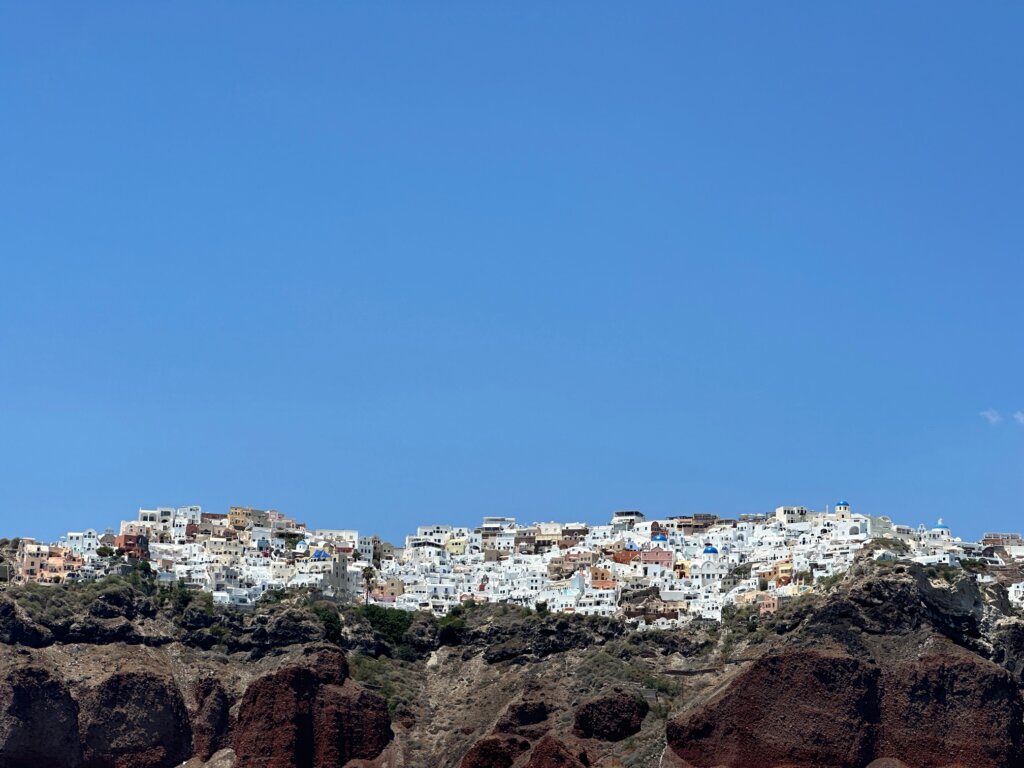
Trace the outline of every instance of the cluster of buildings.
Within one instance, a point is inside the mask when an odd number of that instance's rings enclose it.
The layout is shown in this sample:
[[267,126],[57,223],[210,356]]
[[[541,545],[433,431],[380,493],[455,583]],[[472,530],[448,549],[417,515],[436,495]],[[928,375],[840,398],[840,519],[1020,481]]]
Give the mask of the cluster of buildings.
[[[620,615],[640,629],[670,628],[694,619],[720,619],[726,606],[749,607],[765,615],[812,586],[817,579],[843,573],[867,546],[876,559],[907,557],[926,565],[957,567],[961,560],[981,561],[997,566],[1024,559],[1024,543],[1019,534],[988,534],[978,543],[954,538],[941,520],[933,528],[901,526],[887,517],[860,514],[844,501],[820,511],[786,505],[768,513],[727,518],[706,514],[648,519],[639,511],[615,512],[606,524],[548,522],[525,525],[510,517],[485,517],[479,527],[421,526],[399,546],[351,530],[313,529],[277,511],[232,506],[226,514],[205,512],[198,506],[140,509],[135,519],[122,521],[118,530],[70,532],[52,545],[21,538],[8,562],[7,578],[16,582],[69,583],[137,569],[143,561],[159,582],[212,592],[215,603],[250,606],[269,590],[312,587],[329,596],[439,614],[466,602],[497,602],[583,615]],[[1024,606],[1023,581],[1011,588],[1011,598]]]

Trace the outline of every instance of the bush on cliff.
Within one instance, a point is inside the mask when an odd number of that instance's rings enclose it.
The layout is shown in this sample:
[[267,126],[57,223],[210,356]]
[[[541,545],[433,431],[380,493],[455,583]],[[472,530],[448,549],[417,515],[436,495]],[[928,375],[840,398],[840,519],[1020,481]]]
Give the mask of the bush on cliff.
[[193,612],[198,612],[208,615],[213,615],[212,593],[190,589],[179,583],[166,587],[161,587],[157,595],[159,604],[171,612],[174,617],[181,618],[190,607]]
[[[122,615],[130,618],[135,615],[136,609],[152,592],[152,583],[145,578],[133,572],[127,576],[109,576],[98,581],[79,584],[47,585],[28,583],[11,590],[10,594],[35,622],[51,627],[61,624],[69,624],[90,612],[90,606],[98,602],[117,607],[108,615]],[[103,617],[105,613],[93,611],[96,615]]]
[[401,643],[405,634],[412,625],[415,615],[411,612],[395,609],[382,607],[370,604],[359,607],[359,612],[369,623],[371,627],[383,637],[390,644],[397,646]]
[[419,702],[420,692],[418,686],[418,675],[409,662],[385,657],[376,658],[359,653],[350,653],[348,659],[350,674],[355,681],[380,694],[387,702],[389,713],[393,718],[400,709],[412,710]]
[[329,603],[321,602],[315,604],[311,607],[311,611],[318,617],[323,625],[325,639],[329,642],[336,644],[340,644],[342,639],[342,623],[337,608]]

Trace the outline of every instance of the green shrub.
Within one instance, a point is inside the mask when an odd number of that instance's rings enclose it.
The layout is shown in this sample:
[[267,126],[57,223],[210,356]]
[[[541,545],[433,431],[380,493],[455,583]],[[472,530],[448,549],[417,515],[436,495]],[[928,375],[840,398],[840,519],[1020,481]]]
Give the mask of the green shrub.
[[910,549],[908,543],[900,539],[884,537],[871,539],[864,547],[864,551],[871,552],[881,550],[888,550],[898,555],[904,555],[909,553]]
[[438,638],[440,645],[458,645],[461,641],[466,626],[466,622],[462,615],[461,611],[456,612],[457,609],[453,609],[449,614],[443,617],[437,622],[438,630]]
[[157,594],[160,604],[165,607],[176,617],[181,617],[187,608],[191,607],[212,616],[213,610],[212,592],[193,590],[180,583],[176,583],[168,587],[161,587]]
[[820,588],[826,590],[830,589],[841,581],[843,577],[843,573],[838,573],[836,574],[817,577],[816,585]]
[[674,697],[680,693],[681,687],[679,683],[665,676],[646,675],[640,682],[643,687],[653,689],[659,693],[670,697]]
[[217,623],[208,628],[207,632],[212,635],[217,639],[217,643],[221,645],[226,645],[230,639],[233,631],[226,625]]
[[414,673],[407,662],[385,657],[376,658],[359,653],[351,653],[348,658],[351,676],[354,680],[379,693],[384,697],[388,705],[389,712],[393,718],[400,707],[414,709],[422,697],[416,686],[423,678]]
[[370,604],[358,607],[360,614],[369,622],[370,626],[392,645],[396,646],[400,644],[403,637],[412,624],[415,617],[413,613],[399,609],[387,608]]
[[319,618],[323,625],[325,634],[325,639],[334,644],[340,644],[342,637],[342,623],[338,611],[334,606],[324,603],[313,605],[311,611]]
[[650,713],[656,718],[660,720],[667,720],[671,708],[669,703],[656,702],[650,705]]

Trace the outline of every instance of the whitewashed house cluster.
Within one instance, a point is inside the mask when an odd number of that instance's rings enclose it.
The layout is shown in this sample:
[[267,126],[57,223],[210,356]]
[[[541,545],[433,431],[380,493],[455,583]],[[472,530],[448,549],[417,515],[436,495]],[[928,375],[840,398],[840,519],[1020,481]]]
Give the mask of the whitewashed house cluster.
[[[351,529],[311,529],[277,511],[232,506],[227,513],[206,513],[198,506],[144,508],[116,529],[73,531],[51,546],[24,539],[17,572],[19,581],[57,582],[100,577],[122,558],[147,561],[161,583],[175,583],[212,592],[216,603],[239,606],[252,605],[265,591],[309,587],[330,595],[409,610],[428,610],[440,615],[466,602],[506,603],[543,610],[593,616],[622,615],[640,630],[675,626],[695,619],[718,620],[727,606],[748,607],[769,614],[820,579],[843,572],[873,539],[872,554],[879,559],[908,557],[924,565],[954,567],[967,558],[1001,566],[1003,559],[1024,559],[1024,543],[1019,534],[988,534],[978,543],[956,539],[941,520],[931,528],[899,525],[887,517],[859,514],[844,500],[819,512],[804,506],[780,506],[772,512],[728,518],[705,514],[649,519],[639,511],[616,511],[607,524],[541,522],[523,525],[510,516],[486,516],[478,527],[421,525],[398,547]],[[1024,581],[1011,589],[1010,599],[1024,606]]]

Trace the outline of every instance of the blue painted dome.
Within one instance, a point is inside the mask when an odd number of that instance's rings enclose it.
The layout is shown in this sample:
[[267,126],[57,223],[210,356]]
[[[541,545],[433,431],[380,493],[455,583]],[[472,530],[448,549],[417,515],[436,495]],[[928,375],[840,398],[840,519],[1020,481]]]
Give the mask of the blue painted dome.
[[667,537],[663,534],[657,534],[653,536],[652,537],[652,541],[667,541]]
[[849,502],[845,500],[844,500],[837,502],[836,506],[850,506]]
[[710,543],[704,547],[703,554],[718,554],[718,549],[712,545]]
[[948,526],[944,524],[943,520],[940,518],[937,523],[935,527],[937,529],[947,529],[948,531]]

